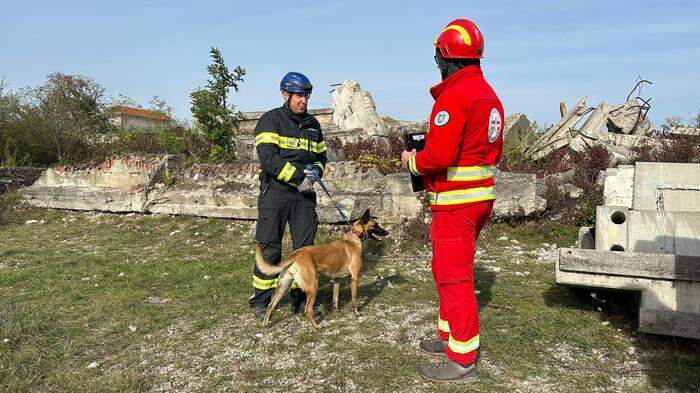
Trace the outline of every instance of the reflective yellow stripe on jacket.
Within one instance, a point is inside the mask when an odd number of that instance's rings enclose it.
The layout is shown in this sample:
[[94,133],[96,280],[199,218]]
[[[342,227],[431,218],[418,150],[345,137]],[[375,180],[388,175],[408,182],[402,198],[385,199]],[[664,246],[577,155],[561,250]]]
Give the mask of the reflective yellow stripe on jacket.
[[417,169],[415,159],[415,155],[413,155],[409,157],[408,162],[408,166],[410,171],[416,176],[422,176],[422,172],[421,174]]
[[262,143],[268,143],[277,145],[281,148],[295,150],[308,150],[317,153],[322,153],[326,151],[326,146],[325,141],[317,142],[302,138],[289,137],[281,136],[277,133],[271,132],[262,132],[255,137],[255,143],[256,147]]
[[285,164],[278,175],[277,174],[277,179],[283,181],[287,183],[289,183],[291,178],[294,174],[297,168],[288,162],[285,163]]
[[471,166],[467,167],[448,167],[446,181],[474,181],[488,179],[494,177],[495,167],[493,166]]
[[479,335],[478,335],[467,341],[460,341],[455,339],[450,335],[448,345],[452,351],[456,353],[461,354],[467,353],[475,350],[479,348],[480,343],[479,342]]
[[431,205],[439,205],[437,206],[447,205],[464,204],[473,202],[491,200],[495,199],[494,189],[492,185],[488,187],[481,187],[462,190],[455,190],[442,192],[438,193],[434,192],[429,192],[429,200]]

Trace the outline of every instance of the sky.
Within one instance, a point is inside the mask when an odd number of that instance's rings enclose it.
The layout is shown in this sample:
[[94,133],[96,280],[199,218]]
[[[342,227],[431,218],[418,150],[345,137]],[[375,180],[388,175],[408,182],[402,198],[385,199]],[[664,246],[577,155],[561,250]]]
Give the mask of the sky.
[[700,109],[700,1],[417,1],[175,1],[17,1],[7,0],[0,2],[0,74],[13,89],[41,84],[50,72],[87,75],[103,85],[110,96],[127,95],[146,107],[154,94],[166,99],[178,119],[191,119],[189,93],[206,84],[210,46],[219,47],[229,68],[240,65],[248,71],[244,81],[231,99],[240,111],[264,111],[280,105],[279,80],[288,71],[304,72],[315,86],[310,108],[329,107],[331,85],[350,78],[372,94],[380,114],[403,120],[419,120],[428,117],[433,101],[427,90],[440,80],[433,58],[433,40],[450,20],[461,17],[472,19],[481,29],[486,42],[482,69],[504,104],[506,113],[522,112],[541,125],[554,123],[559,116],[559,102],[565,101],[570,109],[584,95],[590,107],[602,102],[622,103],[639,76],[655,83],[642,89],[642,97],[652,97],[651,121],[658,126],[670,115],[688,119]]

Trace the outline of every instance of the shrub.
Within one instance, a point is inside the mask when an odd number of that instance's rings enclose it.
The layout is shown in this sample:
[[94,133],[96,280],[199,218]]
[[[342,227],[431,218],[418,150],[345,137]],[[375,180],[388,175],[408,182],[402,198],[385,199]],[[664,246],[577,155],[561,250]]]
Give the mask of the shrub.
[[386,140],[374,138],[363,139],[351,142],[343,143],[338,137],[330,138],[325,142],[336,151],[343,151],[348,159],[357,162],[361,167],[368,168],[377,168],[382,174],[397,173],[403,171],[400,164],[400,156],[404,149],[403,137],[397,130],[393,130],[388,133]]
[[695,136],[677,135],[659,137],[659,146],[644,143],[631,148],[632,156],[630,163],[639,162],[667,162],[690,163],[700,163],[700,137]]

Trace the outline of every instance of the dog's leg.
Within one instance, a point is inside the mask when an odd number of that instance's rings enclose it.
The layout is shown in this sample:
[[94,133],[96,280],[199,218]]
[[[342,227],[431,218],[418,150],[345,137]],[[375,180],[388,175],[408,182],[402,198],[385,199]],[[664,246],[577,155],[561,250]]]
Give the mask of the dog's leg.
[[270,317],[272,312],[281,299],[284,295],[291,284],[293,280],[293,276],[285,270],[280,276],[281,277],[278,283],[278,286],[272,296],[271,302],[268,306],[263,322],[263,326],[268,326]]
[[306,294],[305,315],[307,319],[316,330],[320,330],[320,328],[314,319],[313,312],[313,307],[317,293],[318,287],[318,279],[314,268],[311,268],[306,265],[306,271],[304,275],[305,285],[304,291]]
[[338,311],[339,308],[338,305],[339,296],[340,282],[336,280],[333,280],[333,307],[334,311]]
[[359,271],[354,274],[352,274],[351,279],[351,291],[353,308],[353,312],[356,317],[362,316],[358,309],[358,302],[357,297],[359,285],[360,273]]

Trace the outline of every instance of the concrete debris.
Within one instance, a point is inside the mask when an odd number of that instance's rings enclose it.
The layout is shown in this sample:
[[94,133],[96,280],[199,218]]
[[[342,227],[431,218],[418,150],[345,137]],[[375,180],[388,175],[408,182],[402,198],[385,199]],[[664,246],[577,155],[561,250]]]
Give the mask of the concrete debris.
[[634,210],[655,210],[700,212],[700,164],[672,163],[642,163],[635,163],[634,179],[633,206]]
[[521,139],[532,133],[532,126],[526,115],[522,113],[514,113],[506,116],[506,120],[504,125],[503,134],[504,138],[516,137]]
[[333,123],[340,129],[346,130],[357,129],[362,129],[370,135],[386,135],[389,130],[387,125],[377,112],[375,103],[370,93],[362,89],[358,82],[350,80],[345,80],[332,92],[331,99],[331,105],[333,109]]
[[528,216],[532,214],[544,211],[546,206],[546,200],[537,194],[538,182],[535,174],[515,173],[497,171],[495,177],[496,183],[495,190],[497,197],[494,207],[494,216],[501,217]]
[[604,206],[624,206],[631,210],[633,201],[634,181],[635,166],[631,165],[621,165],[616,168],[611,168],[607,169],[605,174],[604,195]]
[[607,169],[605,180],[605,206],[597,206],[595,227],[582,227],[579,232],[578,248],[561,248],[556,269],[556,279],[558,283],[580,287],[623,289],[642,292],[639,319],[639,331],[700,339],[700,277],[700,164],[662,163],[639,163]]
[[[650,108],[649,99],[645,100],[637,96],[632,98],[632,91],[624,103],[619,105],[612,105],[602,102],[595,107],[586,107],[586,96],[578,102],[574,108],[564,114],[558,122],[538,138],[536,142],[525,152],[528,157],[535,160],[543,159],[555,150],[566,147],[579,152],[593,145],[600,145],[613,155],[613,162],[623,162],[630,158],[630,149],[645,144],[653,147],[659,144],[658,139],[645,137],[654,134],[652,125],[647,117],[647,113]],[[635,87],[634,91],[640,87],[641,83],[649,83],[641,80]],[[577,126],[585,118],[581,126]]]
[[543,158],[553,151],[568,145],[573,138],[576,132],[574,127],[587,112],[586,101],[586,97],[582,97],[576,105],[568,112],[553,126],[536,140],[532,146],[526,150],[525,154],[536,161]]
[[[20,189],[20,193],[30,204],[49,208],[119,212],[148,212],[153,213],[241,219],[257,219],[257,195],[259,191],[258,164],[251,163],[239,165],[195,165],[182,169],[176,169],[167,164],[172,161],[170,156],[149,159],[125,157],[96,168],[66,169],[48,169],[34,185]],[[422,204],[411,190],[407,172],[383,175],[375,168],[366,169],[353,162],[334,162],[327,165],[323,180],[348,217],[358,217],[368,207],[385,222],[398,222],[418,215]],[[500,172],[496,174],[496,202],[493,209],[496,217],[524,216],[544,210],[546,201],[537,194],[535,175]],[[317,188],[318,212],[321,222],[336,222],[340,220],[334,206],[326,195]],[[169,187],[162,184],[166,167],[174,181]]]
[[700,136],[700,127],[671,127],[661,132],[663,134],[677,135],[694,136]]
[[636,135],[647,135],[652,129],[651,123],[645,115],[643,109],[636,100],[629,100],[609,111],[607,122],[608,131],[614,133]]

